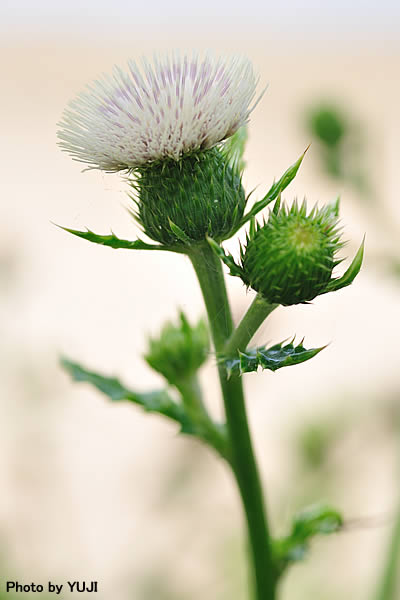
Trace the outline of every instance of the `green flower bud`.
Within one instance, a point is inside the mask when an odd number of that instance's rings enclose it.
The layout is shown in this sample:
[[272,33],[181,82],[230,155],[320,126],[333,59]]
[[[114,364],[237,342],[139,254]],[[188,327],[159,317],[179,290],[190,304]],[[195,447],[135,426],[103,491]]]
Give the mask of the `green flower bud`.
[[224,153],[216,148],[185,155],[179,160],[170,159],[152,163],[137,169],[138,176],[133,185],[136,190],[137,217],[147,235],[154,240],[166,245],[189,244],[203,240],[207,235],[218,241],[228,238],[237,227],[243,215],[246,202],[245,193],[242,186],[240,172]]
[[285,205],[271,213],[266,224],[254,228],[247,241],[247,246],[242,253],[242,278],[246,284],[262,294],[268,302],[289,305],[308,302],[326,291],[331,280],[333,268],[341,261],[335,259],[336,252],[343,246],[338,234],[337,220],[330,205],[319,210],[315,206],[307,216],[306,201],[299,207],[296,201],[289,210]]
[[170,323],[166,323],[159,338],[149,340],[149,349],[144,358],[151,367],[165,377],[171,385],[179,385],[182,380],[189,378],[197,371],[207,358],[209,351],[209,338],[207,326],[205,321],[201,320],[192,328],[182,311],[179,316],[180,321],[178,325]]
[[309,125],[312,133],[323,143],[332,148],[337,146],[347,132],[346,121],[339,111],[333,107],[322,105],[313,109],[309,115]]

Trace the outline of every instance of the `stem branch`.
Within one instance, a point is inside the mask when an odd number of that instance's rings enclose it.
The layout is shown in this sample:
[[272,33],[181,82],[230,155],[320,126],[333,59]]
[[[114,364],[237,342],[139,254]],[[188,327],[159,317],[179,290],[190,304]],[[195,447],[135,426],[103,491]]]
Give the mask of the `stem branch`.
[[201,390],[197,375],[192,375],[191,377],[181,380],[176,386],[181,395],[184,405],[189,416],[199,429],[197,435],[215,449],[221,456],[229,462],[229,446],[224,426],[214,422],[210,416],[203,402]]
[[264,321],[268,316],[279,304],[270,304],[258,293],[236,329],[231,335],[224,346],[224,352],[226,356],[229,356],[240,350],[244,351],[254,335]]

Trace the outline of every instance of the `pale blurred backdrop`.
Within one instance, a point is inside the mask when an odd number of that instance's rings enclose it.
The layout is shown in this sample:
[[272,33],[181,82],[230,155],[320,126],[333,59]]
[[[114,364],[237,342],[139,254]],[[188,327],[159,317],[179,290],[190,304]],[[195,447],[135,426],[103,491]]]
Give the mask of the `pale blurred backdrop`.
[[[334,2],[239,3],[202,1],[198,6],[181,1],[142,3],[133,1],[3,2],[0,10],[1,60],[0,353],[1,392],[0,405],[0,579],[41,582],[74,580],[99,581],[98,600],[246,600],[242,511],[231,477],[212,453],[192,440],[178,437],[175,426],[127,404],[113,405],[87,386],[73,384],[58,364],[60,353],[119,378],[142,391],[163,383],[143,362],[147,334],[156,334],[166,319],[175,319],[180,306],[193,321],[203,313],[200,292],[188,261],[183,256],[106,249],[75,238],[55,227],[54,223],[135,238],[139,231],[126,212],[125,184],[120,176],[85,171],[56,147],[56,125],[67,102],[91,81],[117,64],[163,49],[233,51],[248,54],[260,74],[260,86],[270,86],[250,120],[245,184],[257,200],[312,141],[304,116],[311,105],[323,100],[339,106],[363,133],[364,158],[373,194],[368,200],[357,188],[322,172],[318,141],[313,143],[297,177],[284,194],[287,199],[308,197],[310,204],[331,202],[340,193],[348,256],[352,256],[366,231],[366,264],[352,287],[319,298],[310,306],[278,309],[257,337],[257,342],[277,342],[296,334],[310,346],[331,344],[311,362],[289,369],[246,376],[249,413],[275,535],[284,535],[294,510],[322,499],[338,507],[350,524],[344,533],[315,543],[308,561],[293,569],[282,585],[282,600],[371,600],[384,559],[400,491],[399,277],[392,265],[399,256],[400,207],[398,190],[400,122],[400,6],[398,2]],[[236,320],[240,318],[252,298],[238,280],[227,279]],[[212,356],[201,376],[215,414],[220,414],[220,401]],[[226,245],[236,254],[236,240]]]

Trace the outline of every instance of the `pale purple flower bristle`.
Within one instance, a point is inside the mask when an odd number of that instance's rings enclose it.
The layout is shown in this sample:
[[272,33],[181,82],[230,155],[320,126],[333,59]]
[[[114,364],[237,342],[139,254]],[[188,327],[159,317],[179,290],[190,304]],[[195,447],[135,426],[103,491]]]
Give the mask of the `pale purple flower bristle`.
[[239,56],[214,58],[210,55],[200,58],[195,53],[191,57],[174,54],[154,58],[152,64],[142,58],[141,69],[135,61],[128,61],[128,73],[115,66],[112,73],[95,82],[77,97],[64,112],[58,133],[61,147],[77,160],[104,171],[115,171],[139,167],[147,163],[168,158],[179,160],[184,154],[211,147],[230,136],[248,120],[258,81],[249,60]]

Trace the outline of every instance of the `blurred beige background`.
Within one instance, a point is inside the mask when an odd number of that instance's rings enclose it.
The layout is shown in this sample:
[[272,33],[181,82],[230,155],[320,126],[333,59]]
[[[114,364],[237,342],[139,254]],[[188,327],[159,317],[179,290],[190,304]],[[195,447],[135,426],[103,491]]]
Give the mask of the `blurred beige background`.
[[[156,334],[166,319],[174,319],[181,306],[193,320],[204,312],[197,283],[186,258],[155,253],[114,251],[79,240],[54,227],[54,223],[135,238],[139,231],[123,208],[128,204],[122,177],[86,171],[56,147],[56,125],[67,102],[95,77],[130,58],[168,48],[245,52],[250,57],[268,90],[251,118],[245,183],[256,199],[294,162],[311,140],[302,123],[305,108],[315,101],[326,98],[339,103],[364,129],[367,163],[378,203],[386,217],[379,220],[353,188],[325,177],[318,166],[318,144],[313,144],[298,175],[284,195],[324,203],[342,196],[341,215],[351,257],[367,231],[366,263],[354,286],[318,299],[310,306],[277,310],[257,338],[259,342],[279,341],[296,334],[311,346],[332,342],[316,359],[298,367],[246,377],[249,412],[275,534],[283,534],[293,512],[305,503],[323,500],[338,506],[348,520],[368,518],[339,536],[317,542],[307,563],[294,568],[283,584],[282,600],[351,598],[355,600],[371,597],[384,555],[400,488],[396,421],[399,405],[398,353],[400,280],[390,275],[376,256],[386,252],[399,256],[400,213],[397,180],[400,155],[399,6],[393,2],[359,3],[320,8],[315,2],[259,6],[254,2],[241,6],[207,3],[197,8],[181,4],[141,6],[120,1],[112,2],[3,5],[1,55],[0,356],[2,391],[0,402],[0,578],[40,582],[82,579],[99,581],[99,600],[245,599],[245,571],[240,505],[229,474],[207,449],[176,435],[176,427],[129,405],[111,405],[89,387],[73,385],[57,363],[60,353],[122,379],[139,390],[162,384],[141,359],[148,333]],[[314,424],[340,429],[320,474],[302,466],[298,448],[299,431]],[[201,375],[214,411],[221,411],[212,357]],[[228,280],[236,320],[252,300],[239,281]],[[237,253],[236,240],[227,245]]]

